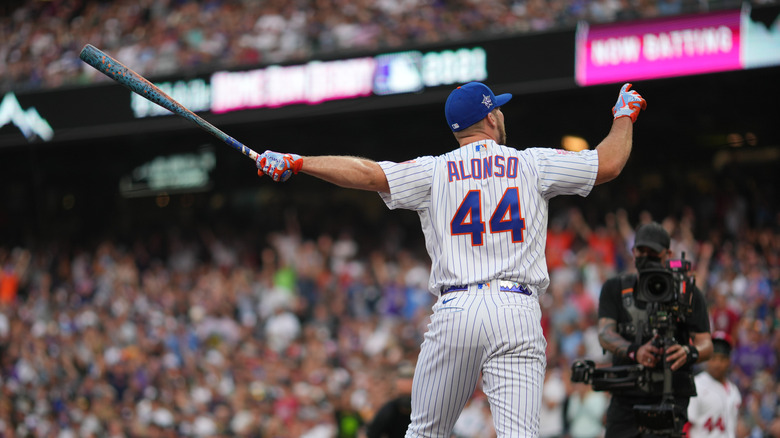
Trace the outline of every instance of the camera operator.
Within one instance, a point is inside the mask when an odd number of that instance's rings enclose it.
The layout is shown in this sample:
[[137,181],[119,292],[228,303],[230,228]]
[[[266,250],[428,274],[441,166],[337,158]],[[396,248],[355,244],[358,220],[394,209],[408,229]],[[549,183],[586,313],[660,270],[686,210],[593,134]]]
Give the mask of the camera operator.
[[[658,332],[649,321],[648,309],[650,305],[639,292],[643,271],[649,277],[649,273],[665,266],[670,258],[670,236],[660,224],[653,222],[644,224],[637,229],[633,253],[638,274],[626,274],[608,279],[603,285],[599,300],[599,342],[604,349],[612,353],[614,366],[639,364],[652,370],[664,370],[664,357],[674,377],[674,408],[678,410],[683,423],[690,396],[695,394],[691,368],[694,363],[708,360],[713,350],[706,304],[702,293],[695,286],[691,297],[689,315],[679,327],[675,325],[672,342],[661,341]],[[647,437],[659,436],[649,431],[642,435],[634,406],[653,405],[662,401],[662,393],[625,390],[612,391],[612,399],[606,415],[606,438]],[[680,382],[690,381],[690,385],[680,384],[676,379],[681,376]]]

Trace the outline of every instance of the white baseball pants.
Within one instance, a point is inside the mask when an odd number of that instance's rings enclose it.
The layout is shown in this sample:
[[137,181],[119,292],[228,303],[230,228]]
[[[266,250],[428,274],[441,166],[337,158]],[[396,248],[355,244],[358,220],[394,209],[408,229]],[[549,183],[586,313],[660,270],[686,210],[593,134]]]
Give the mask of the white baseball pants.
[[483,389],[489,401],[498,437],[537,437],[543,384],[546,364],[546,343],[541,326],[541,311],[537,295],[499,290],[498,280],[490,284],[470,285],[467,291],[451,292],[441,296],[435,304],[417,363],[413,382],[411,423],[406,434],[406,438],[423,437],[450,437],[453,427],[465,405],[474,392],[481,372]]

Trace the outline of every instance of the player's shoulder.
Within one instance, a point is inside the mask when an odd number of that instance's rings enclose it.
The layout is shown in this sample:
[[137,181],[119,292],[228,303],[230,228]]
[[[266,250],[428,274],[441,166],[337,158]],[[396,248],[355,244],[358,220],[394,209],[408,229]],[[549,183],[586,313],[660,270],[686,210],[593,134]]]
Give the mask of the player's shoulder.
[[441,157],[426,155],[428,156],[421,156],[403,161],[398,162],[388,161],[378,162],[384,167],[394,167],[401,166],[405,167],[426,166],[431,164]]
[[521,162],[527,163],[532,166],[536,163],[549,160],[554,156],[554,149],[541,147],[516,148],[511,146],[496,144],[494,149],[494,153],[506,157],[515,157],[519,158]]
[[585,170],[588,169],[594,170],[598,165],[598,159],[597,155],[592,155],[596,152],[590,150],[580,151],[569,151],[561,148],[531,147],[518,152],[521,159],[527,162],[542,173],[553,172],[556,178],[560,176],[562,168],[569,169],[565,174],[569,174],[569,170],[575,169]]
[[516,148],[509,146],[503,145],[498,146],[508,152],[512,154],[539,157],[552,154],[550,153],[555,150],[551,148],[541,147],[534,147]]
[[524,152],[535,155],[553,158],[561,158],[582,157],[597,152],[594,150],[587,149],[579,151],[575,151],[552,147],[530,147],[522,150]]

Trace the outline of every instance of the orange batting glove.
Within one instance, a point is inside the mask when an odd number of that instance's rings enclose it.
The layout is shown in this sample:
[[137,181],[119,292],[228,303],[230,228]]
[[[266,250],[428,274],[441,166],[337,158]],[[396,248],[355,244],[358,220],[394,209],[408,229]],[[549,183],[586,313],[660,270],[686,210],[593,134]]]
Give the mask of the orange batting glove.
[[256,161],[259,176],[267,175],[277,182],[282,182],[286,181],[293,175],[298,173],[302,167],[303,161],[301,155],[286,153],[280,153],[268,150],[259,156]]
[[639,114],[640,110],[645,110],[647,105],[644,98],[635,91],[629,91],[632,84],[627,83],[622,86],[617,102],[612,110],[615,119],[622,117],[630,117],[633,123],[635,122]]

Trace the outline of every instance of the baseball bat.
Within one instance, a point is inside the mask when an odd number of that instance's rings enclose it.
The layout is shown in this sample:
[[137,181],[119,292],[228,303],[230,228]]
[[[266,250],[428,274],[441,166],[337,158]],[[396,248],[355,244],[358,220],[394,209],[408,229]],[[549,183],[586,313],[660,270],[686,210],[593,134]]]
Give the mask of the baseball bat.
[[200,127],[253,160],[256,160],[259,154],[253,150],[225,133],[201,117],[189,110],[145,78],[94,46],[87,44],[81,51],[79,56],[83,61],[115,81],[141,96],[196,124]]

